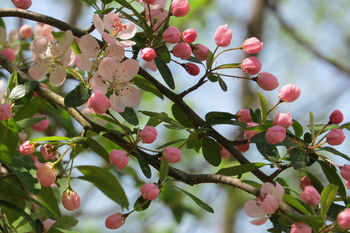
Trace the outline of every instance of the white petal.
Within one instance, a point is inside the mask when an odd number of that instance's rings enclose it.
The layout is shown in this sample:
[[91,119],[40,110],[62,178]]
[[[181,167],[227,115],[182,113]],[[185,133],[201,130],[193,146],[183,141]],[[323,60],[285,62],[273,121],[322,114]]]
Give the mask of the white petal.
[[100,17],[96,14],[94,14],[93,17],[93,23],[98,32],[101,34],[104,32],[104,24]]
[[17,29],[13,29],[10,33],[9,36],[9,40],[10,42],[14,42],[18,40],[19,36],[18,30]]
[[249,200],[245,203],[244,208],[244,210],[246,214],[250,217],[255,218],[261,218],[265,216],[265,214],[258,205],[257,205],[255,200]]
[[64,67],[57,65],[56,66],[50,74],[49,78],[49,82],[52,86],[56,87],[62,85],[66,78],[66,74],[67,75]]
[[284,189],[282,185],[280,185],[277,181],[276,183],[276,187],[279,192],[278,193],[279,195],[275,197],[281,202],[284,195]]
[[58,47],[60,52],[63,53],[70,48],[73,42],[74,38],[73,34],[72,34],[71,30],[67,30],[69,31],[66,31],[60,39],[60,41],[58,43]]
[[92,77],[94,78],[91,78],[89,82],[91,87],[92,88],[94,92],[103,93],[101,94],[106,94],[107,92],[107,86],[108,88],[107,84],[106,84],[101,80],[96,77]]
[[115,23],[115,22],[119,20],[119,18],[117,14],[111,12],[109,13],[108,14],[104,16],[103,21],[105,28],[108,32],[112,32],[114,30],[113,26]]
[[46,52],[48,49],[50,41],[49,38],[41,36],[34,39],[34,41],[32,43],[33,52],[34,52],[38,55],[42,53],[46,53]]
[[66,67],[72,66],[74,64],[76,55],[75,54],[72,48],[70,48],[64,52],[60,60],[63,66]]
[[34,80],[38,80],[45,76],[48,72],[49,64],[47,63],[39,63],[32,66],[30,67],[28,71],[28,73]]
[[117,95],[113,93],[110,97],[110,106],[114,111],[119,112],[123,112],[125,109],[125,104],[124,106],[120,100],[120,99]]
[[105,81],[106,80],[113,80],[113,76],[115,76],[115,71],[119,68],[120,64],[121,63],[117,63],[112,57],[105,57],[100,63],[98,69],[98,71]]
[[98,56],[100,47],[99,46],[99,45],[95,38],[89,34],[87,34],[80,38],[80,39],[78,43],[79,47],[83,53],[92,58],[96,58]]
[[79,69],[85,71],[89,71],[92,65],[92,62],[90,61],[90,57],[85,54],[78,54],[75,59],[75,63],[78,68]]
[[135,108],[133,107],[138,107],[141,101],[141,98],[139,90],[135,88],[132,84],[128,83],[127,85],[122,88],[118,89],[118,94],[119,100],[122,104],[123,106],[128,107]]
[[116,44],[124,48],[127,48],[132,46],[136,44],[134,41],[128,40],[124,40],[126,41],[116,41],[115,45]]
[[110,44],[115,45],[117,44],[117,40],[112,35],[105,32],[101,33],[102,37],[106,42]]
[[125,81],[128,81],[134,78],[135,77],[139,70],[139,65],[137,61],[133,59],[128,59],[122,63],[122,65],[125,70]]
[[6,29],[5,28],[0,26],[0,43],[2,43],[6,41]]
[[134,37],[136,33],[136,25],[134,23],[130,22],[123,25],[127,26],[125,27],[127,28],[118,33],[118,38],[125,40],[126,40],[130,39]]
[[105,51],[105,56],[112,57],[118,62],[122,61],[125,55],[124,48],[120,46],[116,45],[109,45]]

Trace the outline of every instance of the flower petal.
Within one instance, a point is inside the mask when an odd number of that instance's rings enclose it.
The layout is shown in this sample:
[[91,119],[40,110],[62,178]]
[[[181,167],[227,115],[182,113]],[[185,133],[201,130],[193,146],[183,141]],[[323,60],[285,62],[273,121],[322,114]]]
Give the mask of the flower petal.
[[80,38],[80,39],[78,43],[80,50],[81,48],[82,53],[92,58],[96,58],[98,56],[100,47],[99,46],[99,45],[95,38],[90,35],[91,34],[87,34]]
[[124,48],[120,46],[116,45],[110,45],[106,48],[105,52],[105,56],[112,57],[118,62],[122,61],[125,55]]
[[139,65],[137,61],[133,59],[128,59],[122,63],[123,68],[125,69],[125,73],[123,79],[124,77],[125,81],[128,81],[135,77],[139,70]]
[[69,31],[66,31],[60,39],[58,43],[58,46],[59,50],[61,53],[62,54],[71,47],[72,43],[73,43],[74,37],[71,30],[67,30]]
[[279,195],[275,197],[281,202],[284,195],[284,187],[277,182],[276,183],[276,187],[279,192]]
[[79,69],[85,71],[89,71],[92,65],[92,61],[91,63],[90,58],[88,55],[81,53],[83,54],[78,54],[75,59],[75,63],[78,68]]
[[46,53],[47,50],[50,42],[49,38],[41,36],[34,39],[34,41],[32,43],[32,48],[33,52],[37,54],[38,55],[42,53]]
[[120,46],[124,48],[127,48],[132,46],[136,44],[134,41],[129,40],[121,41],[117,41],[117,39],[115,44]]
[[74,64],[76,55],[75,54],[72,48],[69,48],[69,49],[65,51],[60,60],[61,60],[62,65],[65,67],[72,66]]
[[134,23],[130,22],[123,25],[127,26],[126,27],[126,29],[125,29],[120,32],[119,32],[117,37],[121,39],[126,40],[130,39],[134,37],[136,33],[136,25]]
[[119,18],[117,14],[111,12],[109,13],[108,14],[104,16],[103,21],[104,25],[106,30],[111,33],[114,29],[113,26],[115,23],[115,22],[119,20]]
[[56,65],[52,72],[50,74],[49,78],[49,82],[52,86],[56,87],[62,85],[66,78],[66,74],[67,75],[64,67],[57,65]]
[[104,24],[100,17],[96,14],[94,14],[93,17],[93,23],[98,32],[102,35],[102,34],[104,31]]
[[34,80],[38,80],[45,76],[48,72],[49,64],[47,63],[39,63],[32,66],[30,67],[28,71],[28,73]]
[[91,87],[94,92],[97,92],[102,94],[106,94],[107,93],[107,89],[108,85],[106,84],[101,80],[97,78],[97,75],[96,77],[94,73],[93,79],[92,77],[89,82]]
[[18,40],[19,36],[18,30],[17,29],[13,29],[13,31],[12,29],[9,35],[9,40],[10,42],[14,42]]
[[269,218],[267,217],[263,218],[262,218],[250,221],[250,223],[254,224],[255,225],[261,225],[265,223],[266,223]]
[[146,62],[146,66],[152,71],[156,72],[157,70],[156,64],[155,64],[154,60],[150,62]]
[[104,80],[113,80],[115,75],[115,71],[120,67],[120,63],[118,63],[111,57],[105,57],[100,63],[98,69],[99,74],[103,77]]
[[134,107],[138,107],[141,101],[141,98],[139,90],[133,85],[130,83],[129,83],[124,86],[124,87],[119,89],[118,92],[118,96],[123,104],[124,106],[133,108]]
[[119,112],[123,112],[125,108],[125,107],[120,100],[120,99],[117,95],[113,93],[110,97],[110,106],[114,111]]
[[110,44],[115,45],[117,44],[117,40],[111,35],[105,32],[101,33],[102,37],[106,42]]
[[257,204],[258,203],[254,200],[249,200],[245,203],[244,208],[244,210],[246,214],[250,217],[255,218],[261,218],[265,216],[265,214]]

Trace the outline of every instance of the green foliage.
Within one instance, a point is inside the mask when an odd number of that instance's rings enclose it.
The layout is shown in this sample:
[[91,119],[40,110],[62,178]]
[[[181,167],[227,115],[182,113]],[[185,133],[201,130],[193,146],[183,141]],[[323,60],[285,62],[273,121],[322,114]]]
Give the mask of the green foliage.
[[216,174],[219,174],[229,176],[236,176],[241,175],[245,173],[253,171],[259,168],[268,165],[264,163],[249,163],[251,164],[246,164],[238,165],[220,169]]
[[215,166],[219,166],[221,162],[220,148],[219,146],[212,138],[208,137],[204,137],[202,140],[202,147],[203,155],[206,161],[212,165]]
[[171,72],[168,66],[161,58],[157,56],[154,60],[155,63],[163,79],[170,89],[175,89],[175,84],[172,73]]
[[87,88],[82,84],[77,85],[72,91],[68,93],[64,99],[64,102],[66,106],[71,107],[77,107],[87,102],[87,101],[91,95],[91,90]]

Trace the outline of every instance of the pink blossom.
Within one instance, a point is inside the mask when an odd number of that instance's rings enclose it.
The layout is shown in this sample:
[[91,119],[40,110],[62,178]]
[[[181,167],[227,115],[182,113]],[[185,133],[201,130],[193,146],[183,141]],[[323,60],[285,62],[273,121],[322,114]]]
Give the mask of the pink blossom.
[[158,70],[157,69],[156,65],[154,61],[150,61],[152,62],[146,62],[146,64],[147,68],[154,72]]
[[10,117],[11,119],[11,105],[10,105],[6,103],[2,104],[0,106],[0,119],[1,121],[5,121],[9,119]]
[[337,223],[339,227],[343,229],[347,229],[350,228],[350,208],[345,208],[343,211],[338,214],[337,219]]
[[[248,142],[250,142],[251,138],[256,135],[260,133],[259,131],[244,130],[244,134],[246,138],[247,136]],[[247,128],[258,126],[260,125],[254,122],[250,122],[248,123],[247,124]]]
[[26,141],[25,141],[19,146],[19,150],[20,154],[24,155],[28,155],[34,153],[36,148],[34,144],[33,144],[28,140]]
[[[133,38],[136,33],[136,25],[131,22],[123,24],[123,23],[119,18],[117,14],[112,12],[105,15],[102,22],[100,17],[94,13],[93,20],[94,25],[97,30],[102,36],[104,40],[108,43],[121,46],[125,48],[126,47],[130,47],[137,44],[129,39]],[[117,40],[118,37],[121,41]]]
[[185,42],[190,43],[194,42],[195,41],[197,37],[197,33],[195,29],[191,28],[188,29],[187,29],[182,33],[182,37]]
[[48,117],[42,114],[37,114],[32,117],[34,118],[40,118],[44,117],[46,118],[42,120],[38,122],[31,126],[32,129],[36,131],[42,132],[46,130],[47,129],[49,124],[49,120],[47,118]]
[[26,10],[27,9],[31,6],[32,3],[31,0],[12,0],[13,4],[18,8]]
[[279,125],[275,125],[275,126],[270,127],[267,131],[265,135],[266,140],[270,143],[272,144],[276,144],[281,142],[285,139],[286,135],[286,128],[283,127]]
[[350,180],[350,165],[343,165],[345,166],[341,167],[341,169],[340,173],[343,178],[347,180]]
[[147,7],[145,10],[146,11],[146,15],[147,23],[152,29],[155,33],[153,34],[157,34],[156,30],[157,31],[158,31],[163,27],[161,27],[168,16],[168,11],[162,8],[152,9],[149,11]]
[[350,180],[346,180],[345,183],[345,187],[348,189],[350,189]]
[[214,39],[217,46],[222,47],[227,47],[231,43],[232,37],[232,30],[228,29],[228,25],[226,23],[225,25],[219,26],[216,31],[214,35]]
[[51,42],[54,42],[55,40],[54,36],[52,35],[53,27],[51,25],[45,24],[38,22],[38,23],[34,29],[34,38],[37,38],[43,36],[49,38]]
[[281,101],[288,102],[292,102],[296,100],[300,95],[301,93],[301,89],[299,88],[294,84],[289,84],[282,86],[280,90],[279,91],[278,95]]
[[141,186],[140,191],[142,195],[143,198],[147,200],[152,200],[158,197],[160,191],[159,189],[156,185],[151,183],[148,183]]
[[42,36],[35,39],[32,43],[32,48],[34,55],[34,60],[36,64],[30,67],[28,71],[29,74],[33,79],[38,80],[43,77],[50,71],[49,81],[51,85],[56,87],[62,85],[65,80],[67,75],[65,69],[67,67],[73,65],[75,59],[75,55],[73,49],[71,48],[74,38],[72,32],[69,30],[64,33],[60,40],[57,44],[52,43],[48,37],[44,37]]
[[25,24],[21,26],[19,30],[20,36],[25,39],[29,38],[33,35],[33,31],[31,26],[27,24]]
[[177,44],[173,47],[172,53],[173,53],[175,57],[182,58],[180,59],[186,60],[190,57],[192,52],[191,48],[188,44],[184,42],[181,42]]
[[181,65],[186,69],[187,73],[188,73],[193,76],[197,76],[200,72],[200,68],[198,67],[199,66],[193,63],[188,63]]
[[306,224],[303,222],[297,222],[293,224],[292,224],[290,233],[312,233],[312,229]]
[[176,17],[182,17],[186,15],[189,11],[190,9],[190,5],[187,0],[174,0],[171,2],[170,9],[171,14],[175,16]]
[[241,67],[244,72],[249,74],[251,75],[259,73],[261,69],[261,65],[262,67],[260,60],[256,57],[250,57],[245,59],[244,59],[241,64]]
[[[97,58],[100,53],[100,48],[98,43],[95,38],[90,35],[91,34],[86,34],[80,38],[78,44],[80,49],[82,53],[78,54],[75,59],[76,66],[81,70],[86,71],[90,71],[91,67],[94,63],[94,59],[98,59]],[[108,55],[109,54],[105,55],[108,56]]]
[[102,114],[106,112],[110,106],[110,102],[108,98],[103,94],[96,92],[88,99],[88,106],[90,110],[96,114]]
[[329,145],[338,145],[342,144],[345,139],[345,136],[342,129],[331,129],[329,133],[326,136],[326,140]]
[[279,125],[285,128],[287,128],[293,125],[293,121],[290,113],[289,112],[287,113],[278,113],[275,117],[273,121],[274,126],[275,125]]
[[310,178],[307,176],[305,176],[301,178],[300,183],[300,187],[303,191],[304,190],[306,186],[312,186],[312,182]]
[[334,110],[331,114],[329,118],[329,124],[340,124],[343,120],[343,115],[341,111],[339,110]]
[[156,140],[158,133],[155,127],[150,126],[146,126],[140,133],[140,137],[142,141],[142,143],[148,143],[146,144],[152,143]]
[[243,109],[239,110],[236,114],[236,116],[237,120],[244,123],[248,123],[253,121],[250,114],[250,110],[248,109]]
[[244,210],[248,216],[259,219],[251,221],[252,224],[259,225],[263,224],[267,221],[266,214],[272,214],[276,212],[280,203],[282,202],[282,198],[284,194],[284,188],[277,182],[275,187],[272,183],[267,182],[262,185],[260,195],[254,200],[250,200],[246,202],[244,206]]
[[148,3],[150,8],[150,9],[155,10],[159,9],[163,9],[165,6],[166,0],[136,0],[136,1],[141,3],[141,5],[147,9],[148,7]]
[[80,206],[80,198],[78,194],[75,191],[67,190],[63,193],[62,198],[62,203],[65,209],[72,211],[79,208]]
[[157,55],[154,49],[152,48],[146,47],[148,48],[143,48],[141,51],[141,58],[146,61],[148,62],[153,61],[156,57]]
[[162,35],[165,42],[170,43],[177,43],[179,42],[181,38],[181,34],[178,28],[175,27],[170,25],[163,33],[163,35]]
[[121,213],[116,213],[107,217],[107,219],[105,221],[105,226],[109,229],[117,229],[121,227],[124,223],[125,219],[122,215]]
[[243,44],[242,47],[244,51],[245,52],[249,54],[254,54],[260,52],[263,46],[263,44],[260,40],[255,37],[251,37],[251,38],[246,39]]
[[174,147],[166,147],[162,152],[162,157],[169,163],[176,163],[180,161],[181,159],[181,152],[178,148]]
[[277,88],[279,84],[278,79],[273,75],[267,72],[260,72],[258,76],[256,81],[259,86],[260,87],[265,90],[267,91],[271,91]]
[[301,198],[305,203],[314,207],[320,202],[320,195],[316,189],[312,186],[306,186],[304,189],[304,190],[300,195]]
[[42,156],[45,160],[49,160],[49,159],[51,160],[56,158],[57,153],[57,149],[54,145],[50,144],[45,144],[41,146],[40,151],[40,152]]
[[4,56],[5,57],[12,62],[13,61],[16,59],[16,56],[14,51],[10,48],[6,48],[1,50],[0,51],[0,55]]
[[37,180],[39,181],[41,185],[46,187],[51,185],[56,181],[57,173],[57,172],[52,162],[47,162],[39,168],[38,169],[36,173]]
[[127,155],[125,151],[119,150],[112,150],[109,156],[109,162],[116,167],[116,169],[120,170],[124,168],[125,168],[128,163],[130,158]]
[[194,47],[193,52],[194,56],[201,61],[205,61],[207,58],[209,53],[209,49],[205,46],[200,44],[196,44]]

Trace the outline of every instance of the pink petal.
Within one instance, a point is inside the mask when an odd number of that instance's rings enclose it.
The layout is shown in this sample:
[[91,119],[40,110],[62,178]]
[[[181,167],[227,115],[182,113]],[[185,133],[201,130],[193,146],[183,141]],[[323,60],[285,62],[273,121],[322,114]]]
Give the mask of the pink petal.
[[69,48],[69,49],[65,51],[60,60],[61,60],[62,65],[65,67],[72,66],[74,64],[76,55],[75,54],[72,48]]
[[117,44],[117,40],[111,35],[105,32],[104,32],[102,33],[101,34],[103,39],[108,43],[113,44],[111,45],[115,45]]
[[58,48],[62,55],[62,53],[63,53],[70,48],[73,42],[74,38],[73,34],[72,34],[71,30],[67,30],[69,31],[66,31],[60,39],[58,43]]
[[127,28],[118,33],[118,38],[125,40],[126,40],[130,39],[134,37],[136,33],[136,25],[134,23],[130,22],[123,25],[127,26],[125,27]]
[[146,62],[146,66],[151,70],[155,72],[156,70],[157,72],[157,68],[155,63],[154,60],[150,62]]
[[67,75],[64,67],[57,65],[56,65],[54,69],[50,74],[49,78],[49,82],[52,86],[56,87],[62,85],[65,80]]
[[75,63],[78,68],[79,69],[85,71],[89,71],[92,65],[92,61],[91,63],[90,58],[88,55],[81,53],[83,54],[79,54],[76,56]]
[[81,48],[82,53],[92,58],[96,58],[98,56],[100,47],[99,46],[99,45],[95,38],[90,35],[91,34],[87,34],[80,38],[80,39],[78,43],[80,50]]
[[127,48],[132,46],[136,44],[134,41],[129,40],[121,41],[117,41],[116,39],[116,44],[124,48]]
[[255,220],[250,221],[250,223],[254,224],[255,225],[261,225],[267,222],[268,218],[269,217],[264,217],[266,218],[263,218]]
[[93,23],[98,32],[102,35],[103,32],[104,34],[104,24],[100,17],[96,14],[94,14],[93,17]]
[[141,98],[139,90],[133,85],[130,83],[129,83],[124,86],[124,87],[119,89],[118,92],[118,96],[122,104],[126,107],[132,107],[130,108],[138,107],[141,101]]
[[45,76],[48,72],[49,64],[47,63],[39,63],[32,66],[30,67],[28,71],[28,73],[34,80],[38,80]]
[[266,182],[262,185],[261,189],[261,193],[273,194],[275,192],[276,188],[272,183]]
[[36,38],[32,43],[32,48],[33,52],[37,54],[44,53],[47,51],[50,42],[49,38],[40,36],[42,37],[40,37]]
[[105,56],[112,57],[114,58],[116,62],[118,62],[122,61],[125,55],[124,48],[120,46],[116,45],[109,45],[105,51]]
[[114,30],[113,26],[116,21],[120,19],[119,18],[117,14],[111,12],[109,13],[108,14],[104,16],[103,21],[105,28],[108,32],[112,32]]
[[284,195],[284,189],[282,185],[280,185],[277,181],[276,183],[276,187],[279,192],[279,194],[276,198],[280,201],[282,201],[282,199]]
[[94,92],[99,92],[97,93],[105,94],[107,93],[107,89],[108,85],[103,82],[103,81],[99,79],[94,75],[94,77],[90,79],[90,85]]
[[128,81],[135,77],[139,70],[139,65],[137,61],[133,59],[128,59],[122,63],[123,68],[124,68],[126,73],[125,74],[125,81]]
[[125,107],[120,100],[120,99],[117,95],[113,93],[110,97],[110,106],[114,111],[119,112],[123,112],[125,108]]
[[257,204],[255,200],[249,200],[245,203],[244,208],[244,210],[246,214],[250,217],[257,218],[261,218],[265,216],[265,214]]
[[100,63],[98,69],[99,74],[103,77],[104,80],[113,80],[114,75],[115,77],[115,72],[118,68],[120,65],[120,63],[118,63],[111,57],[105,57]]

